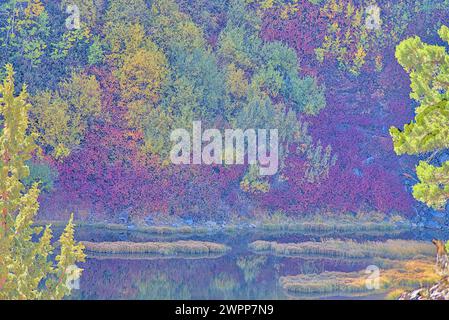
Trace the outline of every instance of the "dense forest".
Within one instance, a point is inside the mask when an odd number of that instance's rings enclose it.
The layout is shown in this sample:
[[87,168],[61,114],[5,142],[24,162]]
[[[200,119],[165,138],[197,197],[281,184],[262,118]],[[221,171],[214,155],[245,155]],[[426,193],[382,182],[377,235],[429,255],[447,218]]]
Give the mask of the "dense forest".
[[[226,220],[231,215],[244,215],[280,211],[292,217],[313,213],[380,212],[414,217],[421,212],[444,211],[448,194],[447,173],[447,105],[440,105],[440,120],[432,122],[437,136],[424,147],[421,138],[428,122],[421,119],[402,133],[403,124],[410,123],[423,105],[433,105],[446,99],[449,59],[442,44],[449,39],[447,29],[441,28],[449,17],[448,1],[296,0],[151,0],[4,0],[0,5],[0,65],[13,64],[17,89],[26,84],[29,97],[29,132],[36,135],[38,148],[27,162],[31,175],[21,180],[28,187],[39,181],[40,219],[67,220],[71,212],[81,221],[137,222],[161,216],[175,216],[197,220]],[[201,120],[208,128],[278,128],[280,144],[280,168],[274,176],[260,176],[255,165],[174,165],[169,162],[170,132],[177,128],[191,128],[193,120]],[[434,82],[435,68],[439,66],[438,83]],[[2,69],[0,78],[6,77],[6,70]]]

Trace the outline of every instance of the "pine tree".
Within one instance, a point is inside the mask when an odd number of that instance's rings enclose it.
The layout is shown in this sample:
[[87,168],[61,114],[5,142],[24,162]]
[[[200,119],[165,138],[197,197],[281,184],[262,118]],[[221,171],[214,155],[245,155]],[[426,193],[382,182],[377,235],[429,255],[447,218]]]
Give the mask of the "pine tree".
[[60,252],[56,258],[57,265],[50,259],[55,249],[51,243],[52,233],[50,226],[43,227],[33,227],[33,220],[37,213],[39,206],[38,198],[39,190],[37,182],[27,190],[22,182],[29,174],[29,169],[26,164],[36,149],[35,141],[36,136],[28,133],[28,112],[31,106],[26,102],[27,98],[26,86],[22,89],[19,95],[15,97],[14,74],[12,65],[6,65],[6,72],[7,76],[0,87],[0,118],[2,122],[0,136],[0,299],[61,299],[71,291],[68,282],[80,274],[81,270],[75,267],[75,262],[84,261],[83,245],[74,242],[74,228],[72,216],[59,241],[61,245]]
[[[399,155],[404,154],[423,154],[433,152],[431,159],[442,150],[449,148],[449,80],[449,56],[443,46],[424,44],[419,37],[413,37],[401,42],[396,49],[396,57],[398,61],[410,75],[412,92],[410,96],[420,104],[415,111],[416,115],[414,121],[405,125],[403,130],[392,127],[389,132],[393,138],[395,152]],[[443,209],[449,197],[449,161],[444,162],[441,166],[434,166],[428,161],[419,161],[416,171],[419,182],[413,189],[413,194],[416,199],[436,209]],[[439,31],[440,37],[449,43],[449,28],[443,26]]]

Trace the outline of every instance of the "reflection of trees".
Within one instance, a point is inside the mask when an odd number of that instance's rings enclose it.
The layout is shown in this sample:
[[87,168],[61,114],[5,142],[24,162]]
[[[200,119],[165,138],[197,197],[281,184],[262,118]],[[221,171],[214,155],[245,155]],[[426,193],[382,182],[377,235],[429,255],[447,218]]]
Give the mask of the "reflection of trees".
[[266,263],[268,257],[264,256],[248,256],[246,257],[240,257],[237,261],[237,265],[242,271],[244,275],[245,282],[247,283],[251,282],[256,278],[260,271],[262,266]]
[[214,259],[166,259],[144,260],[90,259],[83,265],[84,271],[81,281],[81,289],[80,296],[85,299],[184,299],[208,297],[212,295],[221,295],[221,291],[217,290],[211,291],[211,282],[219,273],[231,273],[234,278],[238,275],[238,269],[235,265],[235,261],[223,257]]
[[81,266],[84,270],[81,280],[81,290],[77,294],[76,298],[87,299],[201,299],[252,299],[285,298],[285,293],[282,288],[277,288],[279,276],[298,274],[320,273],[326,270],[347,271],[364,268],[366,261],[351,262],[343,260],[315,258],[306,259],[300,258],[277,257],[251,254],[233,255],[228,254],[222,257],[213,259],[166,259],[144,260],[90,259]]
[[239,285],[237,281],[229,274],[225,273],[220,273],[211,281],[211,285],[210,287],[212,291],[220,294],[220,298],[224,299],[235,298],[235,292],[237,288],[238,290]]
[[148,280],[141,281],[136,284],[137,293],[135,299],[158,299],[162,300],[175,299],[190,299],[191,295],[189,290],[186,286],[181,283],[168,279],[165,273],[157,272]]

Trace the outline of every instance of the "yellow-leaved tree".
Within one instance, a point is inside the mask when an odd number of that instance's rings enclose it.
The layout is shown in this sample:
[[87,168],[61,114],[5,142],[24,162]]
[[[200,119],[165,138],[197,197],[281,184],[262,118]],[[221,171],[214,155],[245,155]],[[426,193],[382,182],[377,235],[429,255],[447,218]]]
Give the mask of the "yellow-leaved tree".
[[22,182],[29,174],[29,169],[26,164],[36,149],[35,139],[37,135],[28,133],[28,113],[31,106],[27,102],[27,92],[24,86],[19,95],[15,97],[14,74],[12,65],[6,65],[6,78],[0,86],[0,257],[0,299],[61,299],[71,292],[73,280],[80,276],[81,270],[74,264],[84,261],[83,245],[75,242],[74,237],[74,225],[72,216],[60,238],[60,247],[55,263],[52,258],[55,248],[51,242],[52,238],[52,232],[50,224],[44,228],[32,226],[39,207],[38,197],[39,193],[38,183],[27,190]]

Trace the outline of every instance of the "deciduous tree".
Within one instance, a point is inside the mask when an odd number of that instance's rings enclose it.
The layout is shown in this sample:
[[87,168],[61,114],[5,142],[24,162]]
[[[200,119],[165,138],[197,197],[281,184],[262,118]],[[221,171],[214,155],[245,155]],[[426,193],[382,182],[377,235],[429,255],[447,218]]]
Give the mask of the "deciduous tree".
[[49,225],[44,228],[33,226],[33,221],[38,211],[39,205],[38,199],[39,193],[38,183],[34,183],[31,188],[26,189],[22,182],[29,174],[29,169],[25,162],[31,158],[33,152],[36,148],[35,142],[36,134],[27,134],[28,126],[28,113],[30,106],[27,102],[27,93],[24,86],[19,96],[15,96],[13,70],[11,65],[7,65],[7,75],[3,83],[0,87],[0,114],[3,119],[2,130],[0,137],[0,299],[60,299],[69,294],[71,290],[68,281],[79,276],[81,270],[75,267],[75,262],[84,261],[83,245],[74,242],[73,215],[69,221],[60,239],[60,251],[56,258],[56,264],[51,260],[55,247],[51,244],[52,232]]

